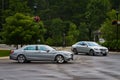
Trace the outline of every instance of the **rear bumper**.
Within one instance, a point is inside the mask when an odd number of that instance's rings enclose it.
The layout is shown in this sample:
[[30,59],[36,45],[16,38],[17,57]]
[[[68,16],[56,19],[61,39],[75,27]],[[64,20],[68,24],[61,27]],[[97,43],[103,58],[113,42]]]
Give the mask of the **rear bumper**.
[[17,60],[17,57],[13,55],[11,55],[10,54],[9,59],[13,60]]

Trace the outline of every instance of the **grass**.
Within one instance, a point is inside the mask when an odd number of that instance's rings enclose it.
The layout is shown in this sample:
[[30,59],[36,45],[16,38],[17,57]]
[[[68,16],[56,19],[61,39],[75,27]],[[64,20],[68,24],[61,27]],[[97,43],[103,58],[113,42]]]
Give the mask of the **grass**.
[[0,50],[0,57],[2,57],[9,56],[10,52],[10,50]]

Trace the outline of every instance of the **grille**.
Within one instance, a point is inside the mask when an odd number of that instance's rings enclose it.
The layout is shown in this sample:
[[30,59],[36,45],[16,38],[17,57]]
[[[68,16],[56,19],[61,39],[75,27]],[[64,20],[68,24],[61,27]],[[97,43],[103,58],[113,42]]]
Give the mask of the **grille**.
[[102,51],[106,51],[106,49],[99,49]]

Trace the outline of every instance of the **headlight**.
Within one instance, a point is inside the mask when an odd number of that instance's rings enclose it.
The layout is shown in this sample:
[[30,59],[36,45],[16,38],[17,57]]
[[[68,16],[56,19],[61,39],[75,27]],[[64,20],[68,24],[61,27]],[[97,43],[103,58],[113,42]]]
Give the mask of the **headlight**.
[[94,50],[100,50],[98,48],[94,48]]

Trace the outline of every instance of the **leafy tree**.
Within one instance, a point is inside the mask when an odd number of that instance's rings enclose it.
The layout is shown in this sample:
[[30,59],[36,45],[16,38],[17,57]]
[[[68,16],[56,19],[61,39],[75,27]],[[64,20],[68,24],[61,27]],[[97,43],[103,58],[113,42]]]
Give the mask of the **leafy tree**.
[[79,35],[79,32],[81,31],[77,30],[77,27],[74,23],[70,22],[69,21],[69,26],[65,26],[68,27],[69,27],[67,32],[66,35],[67,33],[66,37],[65,42],[66,40],[66,45],[71,45],[75,43],[76,42]]
[[89,32],[88,27],[89,24],[84,23],[86,22],[81,22],[79,28],[78,26],[79,34],[79,38],[78,36],[77,40],[89,40],[89,34],[90,36]]
[[[119,38],[120,34],[120,32],[119,34],[120,29],[118,25],[118,34],[117,31],[117,26],[116,25],[112,25],[112,21],[116,20],[116,11],[114,10],[110,10],[112,11],[108,12],[107,16],[108,14],[108,19],[107,17],[104,23],[103,23],[101,28],[100,29],[102,33],[102,37],[104,38],[106,42],[103,44],[113,50],[115,49],[119,50],[118,49],[120,50],[120,36]],[[120,15],[119,18],[120,20]],[[118,41],[117,39],[118,36]]]
[[[7,17],[15,15],[17,13],[21,13],[25,15],[36,16],[34,15],[40,16],[41,20],[45,23],[43,24],[42,22],[38,23],[36,23],[32,22],[31,25],[38,26],[40,25],[45,27],[47,31],[45,34],[41,34],[40,40],[42,43],[46,42],[47,44],[56,45],[63,45],[63,37],[65,33],[65,36],[66,44],[69,45],[76,41],[81,40],[93,40],[93,35],[94,31],[99,30],[99,29],[105,20],[108,15],[106,15],[110,10],[111,9],[120,9],[119,0],[1,0],[0,3],[1,4],[0,7],[0,26],[1,28],[2,24],[11,26],[12,25],[7,23],[10,21],[5,21],[5,20]],[[23,29],[18,27],[18,30],[22,30]],[[41,27],[43,32],[44,33],[43,27]],[[22,25],[22,23],[17,23],[20,25]],[[73,40],[71,39],[74,38]],[[24,40],[23,43],[25,42]],[[109,28],[108,26],[107,28]],[[72,30],[73,28],[73,32]],[[35,43],[34,41],[33,43]]]
[[57,18],[58,19],[53,19],[51,22],[50,26],[48,26],[48,27],[47,31],[48,29],[46,36],[48,33],[49,37],[48,35],[49,38],[47,40],[48,45],[50,41],[51,44],[49,45],[51,45],[55,44],[56,46],[61,45],[62,45],[62,31],[63,21],[61,19]]
[[[3,0],[4,2],[3,6],[4,4],[4,10],[2,12],[3,15],[2,16],[4,20],[8,17],[13,15],[17,13],[22,13],[28,15],[32,14],[31,13],[31,9],[27,6],[28,2],[28,0]],[[5,21],[4,22],[5,24]]]
[[73,23],[69,21],[62,21],[61,19],[58,18],[54,19],[53,18],[52,22],[47,23],[51,26],[47,26],[47,30],[48,30],[46,35],[49,36],[47,38],[47,42],[46,40],[47,44],[54,45],[55,44],[57,46],[70,45],[76,42],[77,40],[78,34],[79,36],[79,31],[77,30],[77,26]]
[[6,18],[6,23],[4,25],[2,35],[5,43],[10,45],[13,44],[17,45],[19,44],[23,45],[24,44],[33,44],[38,43],[36,42],[40,39],[43,43],[44,40],[43,35],[45,31],[44,26],[42,22],[36,23],[33,19],[32,17],[28,16],[25,15],[20,13],[17,13],[13,16],[9,16],[11,17]]
[[110,1],[112,5],[112,9],[118,9],[119,11],[120,7],[120,1],[118,0],[110,0]]
[[89,38],[91,40],[93,39],[92,36],[93,38],[92,33],[97,30],[98,30],[105,19],[106,17],[106,12],[108,12],[110,8],[111,5],[110,4],[109,0],[90,0],[90,2],[87,6],[86,14],[85,18],[86,16],[86,22],[88,25],[89,35],[90,33]]
[[[108,14],[108,19],[107,17],[104,23],[103,23],[101,28],[100,29],[102,33],[102,37],[107,41],[111,41],[116,39],[116,32],[115,34],[116,30],[116,25],[112,25],[112,21],[115,20],[116,20],[116,11],[114,10],[110,10],[112,11],[108,12],[107,16]],[[120,33],[117,35],[120,36]],[[120,20],[120,15],[119,18]],[[119,30],[120,32],[120,27]]]

